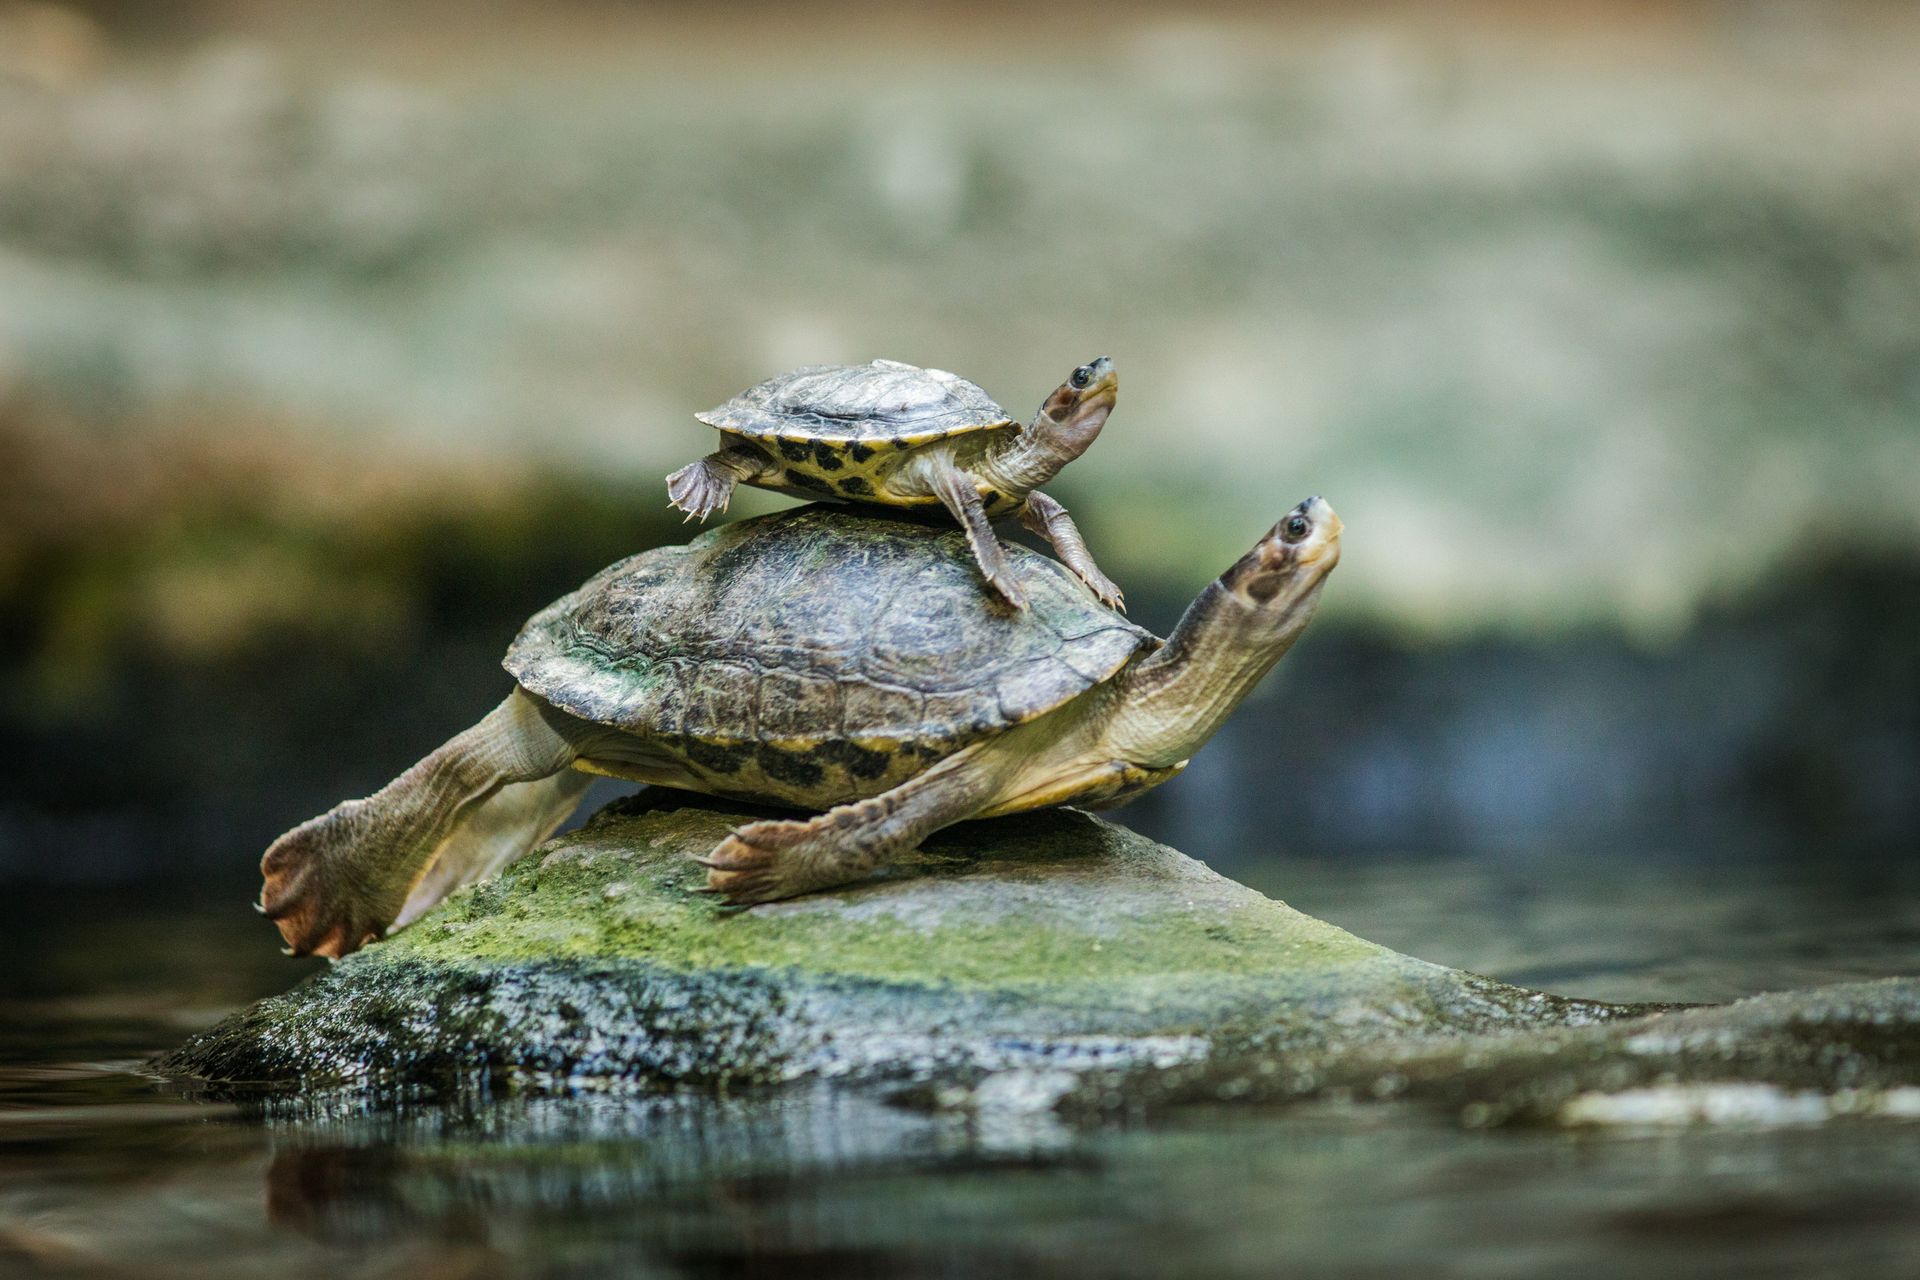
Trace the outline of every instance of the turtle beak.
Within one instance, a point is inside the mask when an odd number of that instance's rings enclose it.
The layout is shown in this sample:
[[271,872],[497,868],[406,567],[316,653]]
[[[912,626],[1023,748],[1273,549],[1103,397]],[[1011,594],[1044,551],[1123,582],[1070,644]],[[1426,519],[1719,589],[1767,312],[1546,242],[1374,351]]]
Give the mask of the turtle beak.
[[1082,422],[1092,419],[1103,422],[1117,400],[1117,372],[1114,361],[1110,357],[1100,356],[1075,370],[1074,379],[1085,375],[1085,382],[1078,386],[1073,379],[1063,383],[1050,395],[1040,411],[1043,415],[1057,423],[1067,423],[1070,419]]
[[[1063,462],[1080,456],[1098,437],[1116,402],[1117,378],[1113,361],[1106,357],[1099,357],[1076,370],[1073,376],[1051,393],[1033,422],[1031,430],[1046,441]],[[1074,382],[1084,376],[1083,386]]]
[[1280,533],[1295,516],[1302,517],[1309,522],[1310,532],[1295,544],[1298,562],[1303,564],[1325,560],[1324,570],[1330,570],[1338,560],[1340,539],[1344,526],[1338,515],[1325,500],[1316,495],[1301,502],[1275,530]]
[[1088,363],[1089,377],[1087,386],[1078,392],[1077,413],[1084,415],[1094,410],[1098,410],[1102,418],[1111,411],[1117,400],[1117,371],[1114,361],[1109,357],[1101,356]]

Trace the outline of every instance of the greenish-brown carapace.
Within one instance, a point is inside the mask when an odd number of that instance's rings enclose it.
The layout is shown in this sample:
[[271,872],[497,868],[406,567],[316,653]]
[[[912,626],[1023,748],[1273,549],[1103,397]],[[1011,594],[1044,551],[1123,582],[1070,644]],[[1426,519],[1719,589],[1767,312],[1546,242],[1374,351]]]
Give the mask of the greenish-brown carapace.
[[894,515],[812,506],[740,522],[617,563],[530,620],[504,660],[517,686],[499,707],[368,799],[349,801],[285,834],[265,854],[262,904],[294,952],[343,956],[529,850],[572,813],[593,773],[815,811],[818,815],[742,825],[705,857],[710,889],[737,904],[759,903],[859,879],[955,821],[1065,803],[1104,804],[1136,794],[1175,775],[1304,630],[1339,554],[1340,520],[1318,497],[1299,504],[1199,596],[1164,643],[1098,602],[1057,563],[1022,547],[1008,548],[1008,568],[1030,605],[1009,611],[982,588],[963,532]]
[[722,448],[666,477],[671,504],[697,519],[725,509],[737,482],[820,499],[893,507],[944,506],[966,532],[982,573],[1004,599],[1017,607],[1026,604],[1023,586],[1011,571],[991,521],[1014,516],[1051,543],[1064,562],[1109,606],[1123,607],[1123,593],[1097,566],[1064,506],[1037,489],[1093,444],[1114,407],[1118,377],[1112,359],[1101,357],[1080,366],[1043,403],[1030,423],[1018,424],[978,386],[949,372],[885,359],[859,365],[809,366],[773,377],[697,418],[721,432]]

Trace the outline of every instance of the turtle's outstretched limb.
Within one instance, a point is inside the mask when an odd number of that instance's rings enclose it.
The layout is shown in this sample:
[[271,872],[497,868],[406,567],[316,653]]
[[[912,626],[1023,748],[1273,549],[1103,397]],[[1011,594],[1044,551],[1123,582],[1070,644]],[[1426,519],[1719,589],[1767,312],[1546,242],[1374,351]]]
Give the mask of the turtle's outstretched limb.
[[736,444],[711,454],[669,475],[666,480],[671,505],[687,514],[685,518],[702,520],[716,511],[725,512],[737,483],[753,481],[771,468],[768,458],[757,450]]
[[880,795],[836,807],[812,819],[760,821],[738,828],[699,862],[708,868],[708,888],[741,906],[781,899],[857,880],[912,849],[936,831],[977,814],[990,803],[1001,781],[1001,771],[993,761],[994,754],[978,746],[959,752],[920,775]]
[[1020,512],[1022,525],[1049,541],[1060,558],[1094,593],[1105,605],[1124,611],[1124,597],[1120,588],[1097,567],[1083,537],[1064,506],[1047,495],[1037,490],[1029,494]]
[[440,849],[407,900],[391,928],[405,927],[462,886],[490,877],[549,836],[574,813],[593,781],[591,774],[565,769],[552,776],[534,781],[506,784],[479,805]]
[[500,706],[368,798],[346,802],[284,834],[270,846],[262,862],[261,912],[276,922],[292,954],[346,955],[385,933],[406,910],[410,919],[431,904],[419,889],[438,856],[447,855],[446,871],[432,880],[444,892],[503,864],[563,820],[581,794],[579,787],[553,784],[552,776],[568,768],[580,754],[573,737],[580,724],[518,688]]
[[973,477],[948,462],[944,461],[927,472],[927,484],[965,531],[982,573],[992,588],[1014,608],[1025,608],[1028,603],[1027,592],[1014,575],[1003,545],[995,534]]

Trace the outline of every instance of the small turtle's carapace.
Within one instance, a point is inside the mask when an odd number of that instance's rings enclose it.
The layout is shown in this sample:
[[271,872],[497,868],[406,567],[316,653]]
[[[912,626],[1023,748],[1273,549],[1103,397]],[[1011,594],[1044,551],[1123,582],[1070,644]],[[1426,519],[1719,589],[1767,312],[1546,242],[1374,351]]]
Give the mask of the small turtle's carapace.
[[1095,442],[1116,402],[1117,374],[1112,360],[1102,356],[1075,369],[1025,426],[1016,422],[978,386],[949,372],[882,359],[863,365],[809,366],[772,378],[697,418],[721,432],[722,448],[666,478],[671,503],[694,520],[725,509],[738,482],[819,499],[887,506],[943,505],[966,532],[981,571],[1001,596],[1018,607],[1027,602],[990,523],[1014,515],[1047,541],[1104,604],[1122,608],[1121,590],[1099,570],[1065,508],[1038,489]]

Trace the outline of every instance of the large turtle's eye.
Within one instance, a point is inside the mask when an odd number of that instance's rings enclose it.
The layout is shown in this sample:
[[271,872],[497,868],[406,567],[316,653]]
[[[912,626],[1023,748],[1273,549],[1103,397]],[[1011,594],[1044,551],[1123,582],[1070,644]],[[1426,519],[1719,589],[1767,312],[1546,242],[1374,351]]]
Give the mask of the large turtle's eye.
[[1076,389],[1083,389],[1089,384],[1092,374],[1091,366],[1084,365],[1074,370],[1070,378],[1070,385]]
[[1297,513],[1292,515],[1283,522],[1283,535],[1287,541],[1298,541],[1307,535],[1311,527],[1309,520],[1303,515]]

